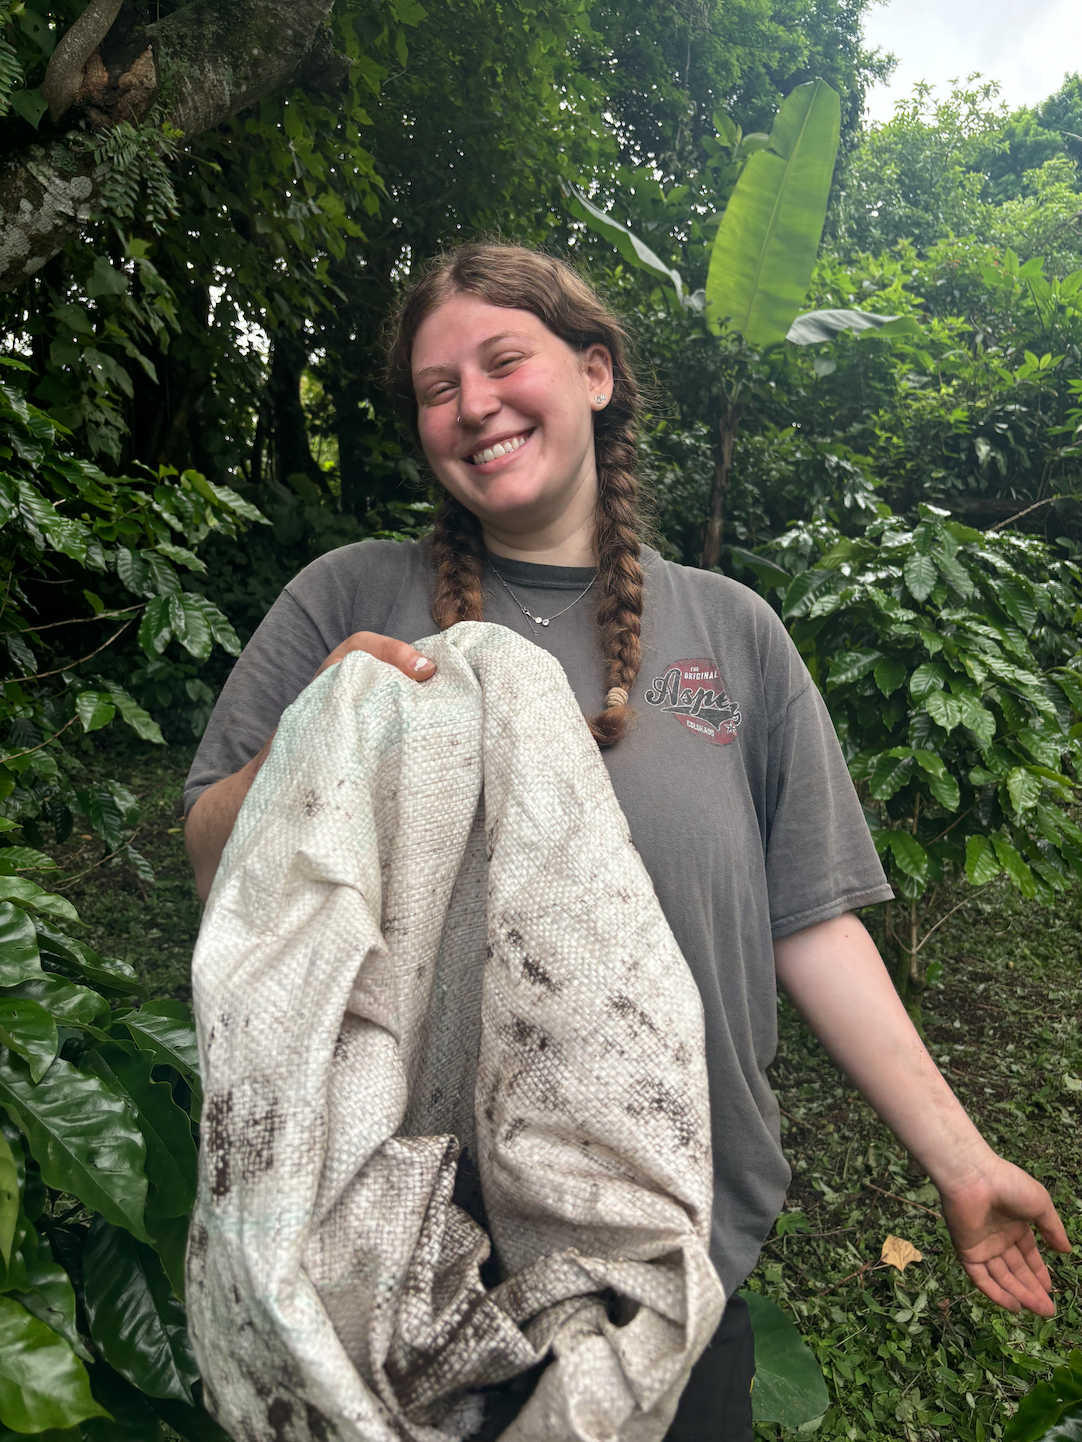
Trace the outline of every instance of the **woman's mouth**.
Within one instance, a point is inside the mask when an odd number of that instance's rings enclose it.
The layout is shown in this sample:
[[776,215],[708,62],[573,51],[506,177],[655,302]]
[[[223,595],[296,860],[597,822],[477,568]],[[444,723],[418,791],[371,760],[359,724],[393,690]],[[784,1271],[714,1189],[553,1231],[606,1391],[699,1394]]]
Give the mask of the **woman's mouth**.
[[509,456],[526,444],[533,433],[532,429],[504,439],[490,446],[481,448],[466,458],[467,463],[475,467],[486,466],[492,462]]

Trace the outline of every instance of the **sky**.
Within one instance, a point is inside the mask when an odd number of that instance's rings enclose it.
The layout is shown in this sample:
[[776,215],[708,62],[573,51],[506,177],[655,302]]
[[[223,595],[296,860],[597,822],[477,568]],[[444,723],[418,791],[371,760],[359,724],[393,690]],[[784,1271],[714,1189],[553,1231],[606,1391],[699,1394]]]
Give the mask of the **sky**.
[[1001,83],[1000,96],[1012,107],[1035,103],[1060,87],[1066,71],[1082,71],[1082,0],[892,0],[866,11],[865,36],[868,44],[896,54],[899,64],[889,84],[874,87],[868,98],[868,115],[875,120],[889,120],[895,99],[908,95],[916,81],[927,80],[942,94],[949,93],[951,78],[963,79],[974,70]]

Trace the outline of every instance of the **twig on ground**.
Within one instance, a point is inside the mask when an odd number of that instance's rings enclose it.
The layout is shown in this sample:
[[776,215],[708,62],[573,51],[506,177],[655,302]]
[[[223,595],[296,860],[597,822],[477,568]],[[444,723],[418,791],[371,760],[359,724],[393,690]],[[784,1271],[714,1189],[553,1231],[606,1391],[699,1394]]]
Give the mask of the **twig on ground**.
[[940,1221],[944,1220],[941,1213],[922,1204],[911,1200],[879,1187],[865,1180],[863,1186],[910,1207],[921,1210]]

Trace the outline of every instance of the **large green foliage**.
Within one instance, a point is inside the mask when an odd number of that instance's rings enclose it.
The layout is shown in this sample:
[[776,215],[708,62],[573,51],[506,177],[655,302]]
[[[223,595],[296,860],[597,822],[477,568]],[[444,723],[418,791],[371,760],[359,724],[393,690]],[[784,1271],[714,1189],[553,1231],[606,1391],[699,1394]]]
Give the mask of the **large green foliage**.
[[797,526],[767,550],[784,565],[774,572],[748,558],[767,586],[779,590],[782,614],[827,701],[879,853],[902,904],[888,908],[887,933],[901,990],[919,995],[926,983],[924,944],[943,887],[959,879],[979,888],[1003,874],[1025,897],[1047,902],[1082,876],[1082,832],[1072,814],[1082,742],[1082,662],[1077,635],[1082,613],[1082,574],[1033,538],[979,532],[924,504],[914,527],[889,514],[875,521],[858,537],[845,537],[824,525]]
[[[199,1098],[192,1020],[181,1002],[149,1003],[135,1011],[123,1004],[143,993],[132,967],[100,956],[69,933],[80,924],[70,903],[23,880],[9,878],[0,905],[0,1251],[0,1423],[16,1432],[72,1429],[72,1439],[121,1435],[99,1430],[95,1417],[123,1422],[133,1409],[123,1381],[150,1400],[141,1407],[142,1439],[160,1438],[164,1419],[186,1435],[225,1439],[201,1408],[181,1298],[187,1219],[194,1197],[196,1156],[193,1128]],[[175,1410],[154,1411],[164,1401]]]

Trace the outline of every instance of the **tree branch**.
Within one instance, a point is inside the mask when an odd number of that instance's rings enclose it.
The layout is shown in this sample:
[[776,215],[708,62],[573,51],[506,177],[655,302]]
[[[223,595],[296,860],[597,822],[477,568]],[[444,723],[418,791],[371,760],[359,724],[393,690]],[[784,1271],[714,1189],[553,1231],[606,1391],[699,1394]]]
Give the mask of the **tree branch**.
[[328,88],[341,80],[349,64],[333,53],[326,25],[334,0],[196,0],[144,29],[122,5],[106,34],[100,29],[116,0],[93,0],[60,41],[46,81],[46,97],[57,115],[67,113],[72,127],[57,139],[34,145],[0,167],[0,290],[14,289],[55,255],[97,214],[109,164],[99,162],[86,145],[86,130],[105,131],[118,118],[139,120],[159,96],[167,97],[169,122],[190,138],[216,126],[257,101],[294,81]]

